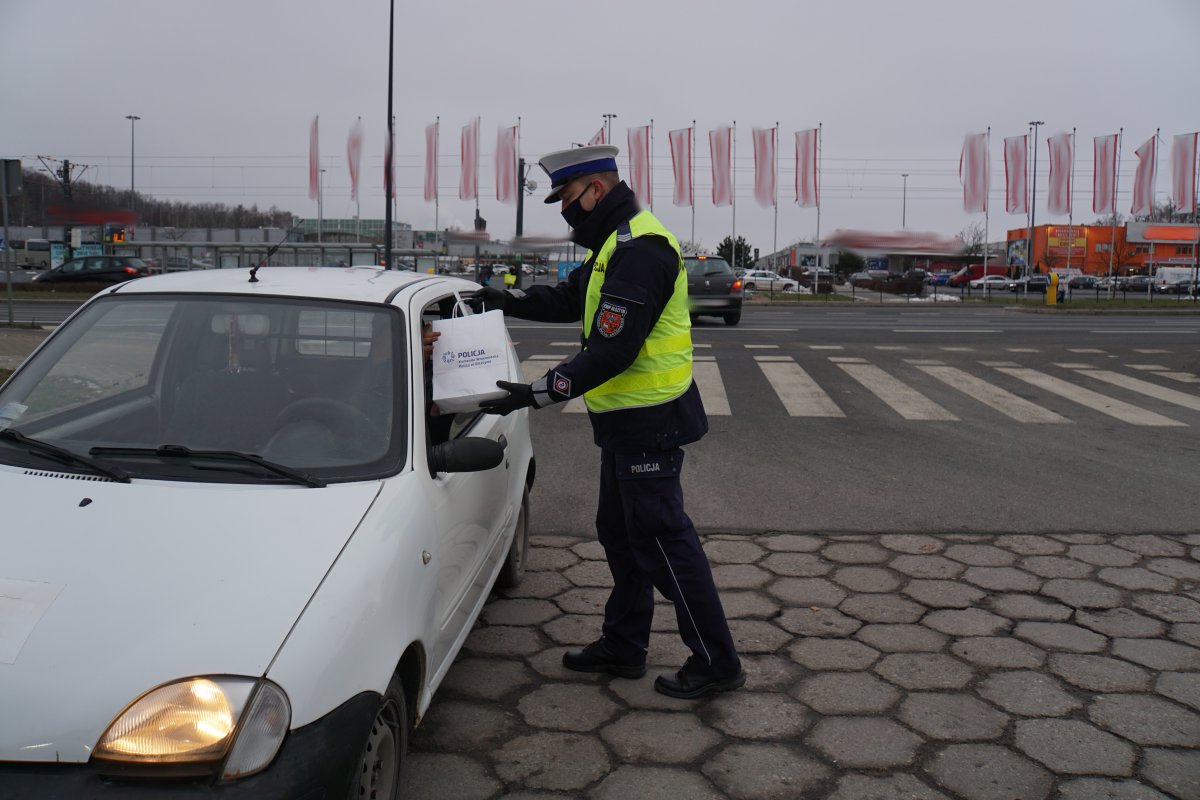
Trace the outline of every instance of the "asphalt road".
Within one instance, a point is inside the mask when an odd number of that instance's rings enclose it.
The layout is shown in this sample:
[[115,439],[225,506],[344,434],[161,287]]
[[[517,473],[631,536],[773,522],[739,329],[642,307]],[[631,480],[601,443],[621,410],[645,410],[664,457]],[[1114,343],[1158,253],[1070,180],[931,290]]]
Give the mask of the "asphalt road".
[[[1194,532],[1200,529],[1200,487],[1194,468],[1200,445],[1200,316],[1160,314],[1052,315],[994,309],[887,307],[748,307],[739,327],[703,321],[694,328],[698,380],[710,414],[710,435],[687,449],[684,484],[689,512],[702,531],[910,532]],[[535,532],[579,535],[592,529],[599,460],[586,415],[556,407],[533,413],[533,428],[540,469],[531,512]],[[577,327],[512,320],[508,324],[527,374],[538,374],[574,350]]]

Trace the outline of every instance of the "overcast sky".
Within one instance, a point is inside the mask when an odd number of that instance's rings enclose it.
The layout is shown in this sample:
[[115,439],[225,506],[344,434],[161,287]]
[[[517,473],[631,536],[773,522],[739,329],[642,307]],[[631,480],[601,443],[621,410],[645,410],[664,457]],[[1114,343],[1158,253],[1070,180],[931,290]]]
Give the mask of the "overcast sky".
[[[823,124],[821,233],[847,227],[898,231],[905,204],[908,229],[953,234],[984,215],[964,215],[957,166],[963,134],[992,128],[992,239],[1025,219],[1004,214],[1002,137],[1023,134],[1030,119],[1044,120],[1038,151],[1037,221],[1047,221],[1045,136],[1077,127],[1075,221],[1091,222],[1092,137],[1124,130],[1119,209],[1128,212],[1135,149],[1160,127],[1163,141],[1156,196],[1170,193],[1170,137],[1200,128],[1200,69],[1195,64],[1200,8],[1197,0],[777,0],[571,3],[554,0],[397,2],[395,73],[398,218],[421,230],[434,226],[434,206],[421,200],[424,126],[441,115],[440,224],[470,227],[475,203],[458,199],[460,127],[481,116],[480,207],[492,235],[506,239],[514,229],[515,207],[497,203],[492,162],[497,126],[522,122],[521,152],[527,159],[589,139],[613,112],[613,140],[624,149],[627,127],[654,122],[654,211],[682,240],[691,236],[691,209],[674,207],[667,131],[697,123],[695,237],[710,248],[732,229],[732,209],[712,207],[707,130],[737,121],[737,231],[766,253],[773,247],[775,212],[754,202],[751,128],[780,125],[778,246],[815,235],[818,212],[793,204],[794,131]],[[1,154],[35,164],[37,154],[87,165],[85,180],[129,187],[130,114],[135,114],[137,191],[177,200],[273,205],[315,218],[317,203],[307,197],[308,124],[319,113],[326,218],[353,216],[346,156],[346,136],[359,115],[365,126],[362,217],[383,217],[382,150],[386,131],[387,0],[203,0],[0,0]],[[557,207],[540,204],[548,182],[535,167],[539,188],[526,209],[526,233],[557,234],[564,230]],[[909,173],[905,203],[901,174]]]

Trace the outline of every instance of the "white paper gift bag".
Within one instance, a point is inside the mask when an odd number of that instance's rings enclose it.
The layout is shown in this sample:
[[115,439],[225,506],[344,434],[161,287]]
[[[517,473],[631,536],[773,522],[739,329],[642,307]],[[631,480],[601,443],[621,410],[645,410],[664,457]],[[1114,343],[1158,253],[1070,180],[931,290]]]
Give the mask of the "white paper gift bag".
[[453,413],[479,410],[480,403],[505,397],[508,392],[497,387],[497,380],[512,381],[508,335],[502,312],[497,310],[475,314],[458,298],[452,318],[433,321],[432,328],[441,334],[435,342],[432,356],[433,378],[433,400],[440,410]]

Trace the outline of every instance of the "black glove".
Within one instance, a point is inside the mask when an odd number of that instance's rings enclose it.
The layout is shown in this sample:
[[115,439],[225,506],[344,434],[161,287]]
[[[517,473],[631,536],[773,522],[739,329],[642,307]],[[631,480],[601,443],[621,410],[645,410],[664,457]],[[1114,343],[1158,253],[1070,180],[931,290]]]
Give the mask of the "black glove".
[[480,407],[485,413],[505,415],[520,409],[536,405],[534,398],[534,392],[532,384],[515,383],[504,381],[497,381],[497,386],[509,392],[508,397],[481,403]]
[[506,303],[511,297],[509,292],[489,286],[480,288],[465,299],[466,303],[477,313],[483,310],[504,310]]

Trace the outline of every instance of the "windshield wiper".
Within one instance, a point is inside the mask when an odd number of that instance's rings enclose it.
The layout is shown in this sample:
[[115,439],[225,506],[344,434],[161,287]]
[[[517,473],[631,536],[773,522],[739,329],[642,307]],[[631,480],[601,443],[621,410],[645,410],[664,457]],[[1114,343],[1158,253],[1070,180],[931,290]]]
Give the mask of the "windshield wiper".
[[94,472],[107,477],[117,482],[130,483],[130,476],[121,469],[105,465],[93,459],[65,448],[28,436],[10,428],[0,429],[0,439],[7,440],[28,448],[30,452],[37,453],[51,458],[57,461],[84,466]]
[[117,447],[93,447],[90,451],[91,455],[126,456],[156,456],[166,458],[178,458],[217,461],[239,461],[253,464],[267,471],[312,488],[324,488],[327,482],[278,463],[266,460],[255,454],[224,450],[193,450],[182,445],[166,444],[155,448]]

